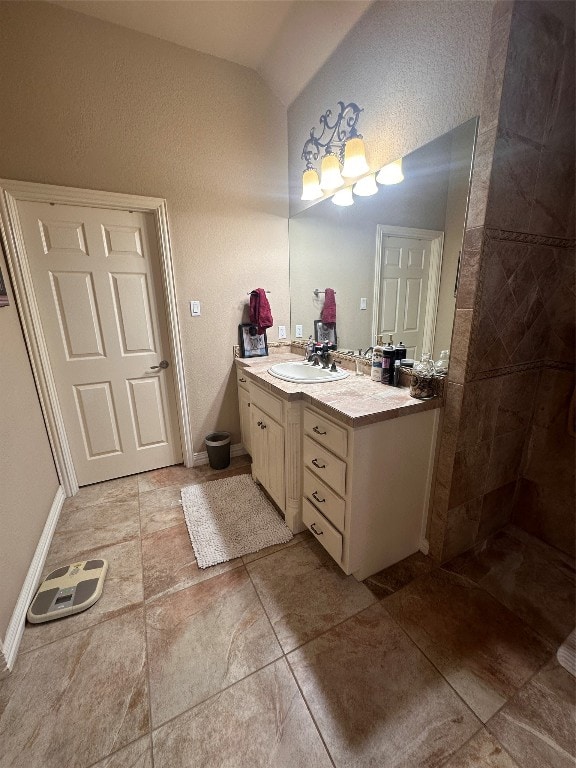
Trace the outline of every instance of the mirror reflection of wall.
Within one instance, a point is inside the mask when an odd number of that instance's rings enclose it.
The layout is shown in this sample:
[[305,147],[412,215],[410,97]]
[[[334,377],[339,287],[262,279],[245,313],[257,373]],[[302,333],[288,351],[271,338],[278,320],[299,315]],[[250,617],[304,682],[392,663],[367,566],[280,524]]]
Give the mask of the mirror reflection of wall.
[[[449,347],[455,306],[454,292],[459,254],[462,244],[477,123],[475,118],[403,158],[404,181],[397,185],[380,187],[378,194],[364,198],[355,196],[353,207],[340,208],[326,198],[290,219],[290,265],[291,331],[294,339],[296,325],[302,325],[304,338],[314,334],[314,320],[319,319],[324,295],[314,296],[314,289],[332,288],[336,291],[338,348],[357,351],[372,346],[379,331],[393,332],[395,343],[401,342],[403,333],[412,340],[422,338],[427,315],[432,325],[428,338],[435,359]],[[440,245],[438,290],[428,291],[430,266],[435,260],[423,251],[435,234]],[[418,249],[418,233],[413,237],[407,230],[429,230],[433,234]],[[386,239],[397,235],[398,227],[407,241]]]

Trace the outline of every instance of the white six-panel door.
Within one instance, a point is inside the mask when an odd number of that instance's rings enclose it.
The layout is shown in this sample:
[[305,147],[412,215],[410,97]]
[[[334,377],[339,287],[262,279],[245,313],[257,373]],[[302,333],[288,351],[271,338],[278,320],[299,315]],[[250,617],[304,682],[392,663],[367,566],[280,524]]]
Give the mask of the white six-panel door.
[[433,351],[422,349],[427,300],[430,263],[431,241],[406,237],[396,237],[387,235],[382,238],[378,332],[384,333],[384,341],[387,341],[387,334],[392,334],[396,345],[402,341],[407,348],[407,357],[419,359],[423,351]]
[[[182,456],[155,229],[152,215],[148,213],[19,201],[18,209],[34,287],[79,486],[181,462]],[[169,368],[155,368],[163,359],[169,363]]]

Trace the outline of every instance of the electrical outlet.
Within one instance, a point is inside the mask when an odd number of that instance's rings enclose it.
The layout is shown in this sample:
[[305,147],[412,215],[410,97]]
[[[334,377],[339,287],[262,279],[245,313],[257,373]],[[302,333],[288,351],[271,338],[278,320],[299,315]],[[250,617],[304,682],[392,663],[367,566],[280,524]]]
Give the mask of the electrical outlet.
[[360,301],[360,310],[366,310],[367,308],[367,299],[365,298],[361,298]]
[[286,327],[284,326],[278,326],[278,338],[281,339],[285,339],[286,337]]
[[296,338],[302,338],[303,336],[303,326],[301,325],[296,325],[295,328],[295,334]]
[[192,317],[193,316],[200,316],[201,312],[200,301],[196,300],[192,300],[190,303],[190,308]]

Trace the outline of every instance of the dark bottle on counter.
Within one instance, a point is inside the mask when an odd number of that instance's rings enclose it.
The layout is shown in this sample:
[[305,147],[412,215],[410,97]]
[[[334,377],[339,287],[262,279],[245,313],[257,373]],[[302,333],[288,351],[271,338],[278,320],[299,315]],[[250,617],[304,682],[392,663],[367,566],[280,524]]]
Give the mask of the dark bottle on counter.
[[396,347],[396,352],[395,359],[398,360],[402,361],[402,360],[406,359],[407,354],[407,350],[403,342],[400,342]]
[[394,382],[394,366],[396,350],[393,344],[393,338],[390,333],[388,343],[383,347],[382,358],[382,383],[393,386]]

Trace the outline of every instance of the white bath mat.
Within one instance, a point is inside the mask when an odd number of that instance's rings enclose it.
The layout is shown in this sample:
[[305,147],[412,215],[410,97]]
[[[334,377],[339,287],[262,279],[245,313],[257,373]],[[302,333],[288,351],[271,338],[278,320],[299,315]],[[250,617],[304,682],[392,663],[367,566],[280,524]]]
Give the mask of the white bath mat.
[[187,526],[199,567],[204,568],[255,552],[269,546],[289,542],[294,536],[280,516],[249,474],[235,476],[186,487],[180,491]]

